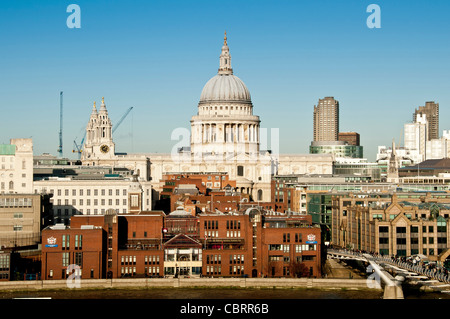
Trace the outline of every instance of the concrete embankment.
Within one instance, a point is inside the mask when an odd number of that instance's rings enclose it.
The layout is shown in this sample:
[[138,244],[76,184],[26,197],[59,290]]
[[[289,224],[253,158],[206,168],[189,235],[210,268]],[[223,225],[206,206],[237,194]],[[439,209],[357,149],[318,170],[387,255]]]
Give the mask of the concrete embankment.
[[125,288],[129,289],[136,288],[169,288],[173,287],[192,288],[200,287],[205,288],[226,287],[249,288],[296,288],[359,289],[369,289],[366,279],[336,279],[314,278],[154,278],[150,279],[144,278],[134,278],[132,279],[83,279],[79,281],[54,280],[36,281],[18,281],[0,282],[0,290],[34,290],[57,289],[82,288],[84,289]]

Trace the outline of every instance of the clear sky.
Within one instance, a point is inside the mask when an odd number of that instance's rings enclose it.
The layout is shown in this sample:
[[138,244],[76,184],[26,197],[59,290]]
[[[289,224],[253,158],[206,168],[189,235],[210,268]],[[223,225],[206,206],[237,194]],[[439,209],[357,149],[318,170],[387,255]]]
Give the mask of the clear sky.
[[[224,29],[227,33],[234,73],[245,82],[251,93],[255,114],[260,116],[262,128],[280,128],[280,153],[307,153],[313,134],[312,130],[313,106],[324,96],[334,96],[340,103],[340,130],[360,132],[365,156],[374,161],[378,145],[390,145],[394,137],[397,142],[402,137],[403,124],[411,122],[414,109],[429,100],[440,103],[440,131],[450,128],[450,18],[450,0],[418,1],[361,1],[299,1],[230,0],[224,1],[144,1],[122,0],[87,1],[1,0],[0,5],[0,106],[1,110],[0,143],[9,143],[10,138],[33,138],[35,154],[50,153],[56,156],[59,143],[59,92],[64,91],[63,155],[74,159],[73,140],[81,141],[94,101],[99,105],[103,95],[113,124],[117,122],[130,106],[135,107],[114,134],[117,152],[170,152],[177,141],[171,141],[172,130],[181,127],[189,129],[191,116],[195,114],[203,85],[217,72]],[[377,3],[381,9],[381,29],[367,28],[367,5]],[[67,5],[79,4],[81,11],[81,29],[67,28]]]

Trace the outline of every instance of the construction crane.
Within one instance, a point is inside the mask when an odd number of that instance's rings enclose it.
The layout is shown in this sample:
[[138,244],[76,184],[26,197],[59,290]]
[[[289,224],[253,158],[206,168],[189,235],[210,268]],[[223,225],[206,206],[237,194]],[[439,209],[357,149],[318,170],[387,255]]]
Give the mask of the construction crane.
[[115,131],[119,126],[125,118],[133,108],[134,107],[130,107],[125,113],[122,117],[117,123],[115,127],[112,129],[112,133],[116,132]]
[[59,141],[59,145],[58,149],[59,157],[62,158],[63,156],[63,141],[62,137],[63,125],[63,91],[61,91],[60,94],[60,122]]
[[[77,153],[80,155],[78,156],[80,159],[82,151],[84,143],[85,138],[86,136],[86,132],[85,132],[80,144],[77,144],[76,139],[73,141],[74,143],[73,153]],[[121,118],[117,123],[113,129],[112,128],[112,133],[116,132],[115,131],[123,121],[133,108],[134,107],[130,107]]]
[[86,135],[86,130],[80,144],[78,145],[75,138],[74,142],[73,140],[74,144],[74,147],[72,152],[74,153],[78,153],[79,155],[78,154],[78,159],[80,159],[83,145],[84,144],[84,140]]

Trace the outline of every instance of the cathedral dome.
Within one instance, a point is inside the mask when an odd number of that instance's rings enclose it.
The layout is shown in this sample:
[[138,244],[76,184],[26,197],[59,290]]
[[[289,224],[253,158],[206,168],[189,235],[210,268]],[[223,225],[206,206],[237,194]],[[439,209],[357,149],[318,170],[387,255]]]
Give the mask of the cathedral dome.
[[224,42],[220,58],[220,63],[217,75],[213,77],[205,84],[200,97],[200,103],[219,102],[227,101],[228,102],[238,102],[251,103],[251,99],[249,91],[243,81],[233,74],[233,70],[231,66],[231,57],[227,43],[227,38],[225,32]]
[[251,101],[250,93],[248,89],[242,80],[235,76],[231,74],[218,74],[207,82],[202,91],[200,98],[200,102],[213,102],[230,101],[234,101],[250,103]]

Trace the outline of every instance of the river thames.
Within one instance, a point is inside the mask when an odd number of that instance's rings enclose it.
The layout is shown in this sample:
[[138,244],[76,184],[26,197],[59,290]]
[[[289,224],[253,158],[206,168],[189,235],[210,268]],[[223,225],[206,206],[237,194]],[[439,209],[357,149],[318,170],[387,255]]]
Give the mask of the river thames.
[[[9,291],[0,292],[0,299],[29,298],[74,299],[187,299],[285,299],[367,299],[371,300],[378,299],[382,299],[384,293],[380,290],[368,289],[327,289],[305,288],[193,288],[147,288],[125,289],[114,288],[102,289],[75,289],[47,290]],[[404,295],[405,299],[450,299],[450,294],[435,292],[426,292],[404,289]]]

